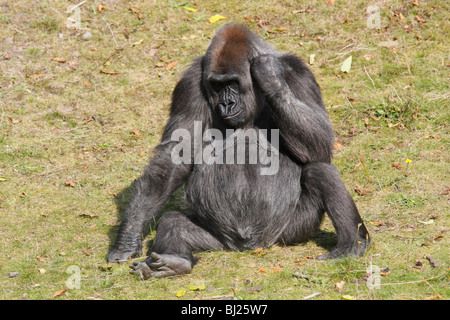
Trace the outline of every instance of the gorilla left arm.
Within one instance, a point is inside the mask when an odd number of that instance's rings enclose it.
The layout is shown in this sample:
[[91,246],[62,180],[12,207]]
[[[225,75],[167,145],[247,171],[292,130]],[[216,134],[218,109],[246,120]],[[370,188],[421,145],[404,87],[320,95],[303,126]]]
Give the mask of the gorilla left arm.
[[254,59],[251,68],[252,77],[266,96],[272,111],[275,124],[280,131],[280,135],[285,146],[292,156],[302,163],[317,162],[331,162],[332,148],[334,141],[334,135],[332,127],[321,98],[320,89],[312,74],[300,59],[292,55],[275,56],[271,55],[263,55]]

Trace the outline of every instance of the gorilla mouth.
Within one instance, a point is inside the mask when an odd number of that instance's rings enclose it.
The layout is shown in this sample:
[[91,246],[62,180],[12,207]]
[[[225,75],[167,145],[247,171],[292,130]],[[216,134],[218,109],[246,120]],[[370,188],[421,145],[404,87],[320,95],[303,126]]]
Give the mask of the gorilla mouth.
[[242,109],[237,112],[231,115],[229,115],[225,117],[222,118],[226,120],[227,120],[235,117],[242,113],[242,110],[244,109]]

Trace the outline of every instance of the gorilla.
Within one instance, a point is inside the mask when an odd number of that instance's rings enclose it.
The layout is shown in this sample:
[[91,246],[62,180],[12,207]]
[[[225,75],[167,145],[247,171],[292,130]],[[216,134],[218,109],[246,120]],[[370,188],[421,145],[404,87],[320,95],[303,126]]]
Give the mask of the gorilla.
[[[156,218],[163,205],[180,186],[185,185],[186,199],[191,208],[185,212],[164,212],[157,222],[156,233],[150,255],[145,262],[133,261],[130,272],[137,274],[144,280],[153,277],[165,277],[186,274],[191,271],[196,260],[192,253],[209,250],[250,250],[275,244],[290,245],[309,240],[318,229],[326,211],[333,224],[337,237],[337,244],[330,252],[316,258],[329,259],[347,256],[360,257],[369,248],[370,239],[353,199],[346,189],[337,169],[331,162],[334,133],[322,100],[320,88],[311,72],[297,56],[278,51],[244,26],[239,24],[225,24],[216,32],[205,54],[195,60],[179,81],[173,92],[169,119],[164,131],[161,142],[155,149],[154,156],[135,185],[114,245],[106,257],[109,262],[123,262],[142,253],[142,233]],[[268,159],[277,163],[275,172],[264,173],[261,169],[268,169]],[[258,148],[264,149],[267,157],[252,157]],[[216,161],[222,156],[229,160],[236,160],[239,152],[245,161]],[[201,159],[202,151],[213,155],[213,159]],[[180,149],[180,137],[186,147]]]

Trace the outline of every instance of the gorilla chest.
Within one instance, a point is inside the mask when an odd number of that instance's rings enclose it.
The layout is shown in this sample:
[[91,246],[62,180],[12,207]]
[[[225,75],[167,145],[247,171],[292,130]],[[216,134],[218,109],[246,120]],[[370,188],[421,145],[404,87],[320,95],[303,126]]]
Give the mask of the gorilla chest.
[[233,249],[249,249],[268,245],[274,242],[278,236],[278,230],[283,230],[294,210],[299,198],[301,190],[300,182],[301,168],[291,162],[288,158],[281,157],[278,171],[271,175],[261,175],[261,169],[265,166],[258,164],[209,164],[196,165],[186,187],[187,198],[193,208],[194,213],[199,220],[203,224],[219,231],[224,240]]

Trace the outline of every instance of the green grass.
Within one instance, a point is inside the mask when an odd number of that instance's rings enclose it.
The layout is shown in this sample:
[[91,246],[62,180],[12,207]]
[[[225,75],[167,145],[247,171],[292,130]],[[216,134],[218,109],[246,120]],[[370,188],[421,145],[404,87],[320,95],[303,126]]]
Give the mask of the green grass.
[[[368,30],[365,1],[284,1],[245,2],[239,1],[135,1],[129,2],[89,1],[80,7],[83,30],[68,30],[66,9],[75,2],[19,0],[0,5],[0,299],[182,299],[220,297],[236,299],[300,299],[317,292],[315,299],[341,299],[344,295],[356,299],[423,299],[427,297],[449,299],[450,234],[449,183],[449,35],[448,6],[444,1],[418,1],[420,6],[398,0],[380,4],[381,30]],[[315,53],[315,63],[310,66],[318,81],[340,145],[333,158],[372,236],[373,245],[363,258],[320,262],[315,257],[326,252],[335,243],[334,230],[329,219],[325,220],[317,237],[309,242],[289,247],[276,246],[257,252],[203,252],[191,275],[168,279],[154,279],[144,282],[128,273],[128,265],[108,264],[105,257],[117,232],[120,216],[129,198],[129,186],[141,173],[160,138],[168,115],[171,93],[181,73],[196,56],[203,54],[215,30],[222,24],[231,21],[244,23],[280,50],[296,53],[306,61]],[[81,273],[80,289],[70,289],[59,295],[71,275],[65,271],[72,265],[78,266]],[[366,280],[370,264],[383,269],[379,290],[368,288]],[[183,193],[180,189],[165,206],[164,210],[183,208]],[[354,58],[349,74],[340,72],[340,65],[350,54]],[[207,19],[217,13],[227,18],[211,25]],[[392,49],[378,45],[389,40],[398,42]],[[151,230],[145,239],[146,251],[155,233]],[[424,256],[428,254],[441,265],[435,268]],[[195,13],[182,9],[183,4],[198,9]],[[142,13],[143,18],[130,11],[130,6]],[[169,71],[166,66],[175,61],[179,62]],[[187,286],[200,286],[201,290],[190,290]],[[7,277],[9,272],[19,272],[16,277]],[[302,8],[310,11],[293,14]],[[89,29],[91,37],[82,37]],[[178,298],[179,290],[188,290]],[[100,3],[107,7],[99,12]],[[416,16],[427,21],[421,24]]]

